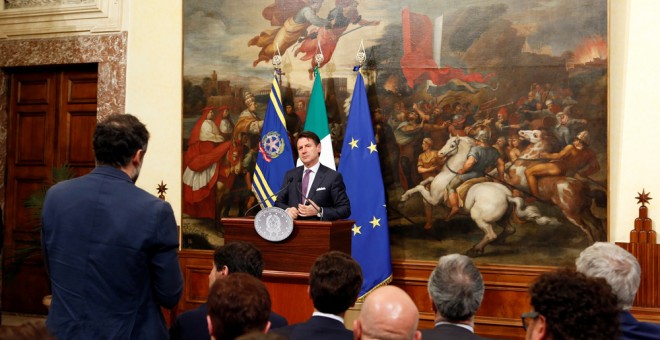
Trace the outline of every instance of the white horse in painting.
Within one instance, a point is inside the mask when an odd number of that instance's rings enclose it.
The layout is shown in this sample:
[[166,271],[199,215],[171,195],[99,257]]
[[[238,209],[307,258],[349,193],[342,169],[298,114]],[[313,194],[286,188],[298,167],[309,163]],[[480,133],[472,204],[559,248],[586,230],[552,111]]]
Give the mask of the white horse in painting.
[[[522,198],[513,196],[511,190],[502,184],[494,182],[484,182],[473,185],[469,190],[464,201],[464,205],[461,209],[461,213],[469,215],[476,224],[484,232],[485,236],[466,253],[471,256],[476,256],[482,254],[486,246],[498,237],[493,228],[494,224],[506,223],[503,227],[506,232],[511,233],[516,230],[511,226],[509,219],[505,219],[509,206],[513,205],[515,214],[524,221],[532,221],[540,225],[558,225],[559,221],[557,219],[541,215],[540,211],[534,206],[526,207]],[[466,160],[469,149],[475,145],[474,139],[467,137],[451,137],[437,155],[446,158],[445,164],[440,172],[435,177],[427,179],[419,185],[405,192],[401,197],[401,201],[406,201],[415,193],[420,193],[425,201],[434,206],[446,201],[446,186],[457,174],[457,170],[461,169]],[[424,186],[431,180],[430,191]]]

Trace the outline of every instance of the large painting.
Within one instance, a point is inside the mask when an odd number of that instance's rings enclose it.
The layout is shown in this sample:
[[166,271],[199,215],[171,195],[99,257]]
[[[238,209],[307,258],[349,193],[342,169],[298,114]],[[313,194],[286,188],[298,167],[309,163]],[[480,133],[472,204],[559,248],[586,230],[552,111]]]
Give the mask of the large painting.
[[[185,1],[184,6],[183,205],[182,228],[183,248],[210,249],[223,243],[221,217],[253,215],[259,207],[249,188],[261,136],[256,123],[263,118],[274,72],[273,57],[281,57],[279,77],[290,134],[300,131],[306,117],[314,66],[320,67],[332,140],[338,161],[355,77],[356,54],[362,45],[368,58],[360,70],[364,75],[387,195],[392,258],[406,260],[435,260],[441,255],[457,252],[471,254],[480,263],[530,265],[561,265],[571,263],[579,252],[594,241],[607,239],[608,0],[567,1],[477,0],[446,1],[324,0]],[[322,52],[324,58],[319,64],[315,57]]]

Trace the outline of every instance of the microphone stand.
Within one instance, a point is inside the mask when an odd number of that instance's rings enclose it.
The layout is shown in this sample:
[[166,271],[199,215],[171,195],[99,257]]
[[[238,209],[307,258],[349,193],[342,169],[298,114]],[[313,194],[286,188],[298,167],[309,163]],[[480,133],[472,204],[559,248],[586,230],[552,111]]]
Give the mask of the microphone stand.
[[[302,191],[300,187],[296,186],[296,189],[297,187],[299,193],[306,203],[311,203],[308,205],[311,205],[316,211],[318,215],[321,211],[319,205],[315,202],[306,196],[305,195]],[[321,219],[322,221],[322,216]]]
[[273,194],[267,197],[262,200],[260,200],[255,204],[252,206],[245,212],[244,217],[248,215],[248,213],[258,206],[262,205],[266,200],[271,198],[276,197],[286,189],[287,189],[292,182],[293,182],[293,178],[290,178],[287,184],[280,189],[280,190]]

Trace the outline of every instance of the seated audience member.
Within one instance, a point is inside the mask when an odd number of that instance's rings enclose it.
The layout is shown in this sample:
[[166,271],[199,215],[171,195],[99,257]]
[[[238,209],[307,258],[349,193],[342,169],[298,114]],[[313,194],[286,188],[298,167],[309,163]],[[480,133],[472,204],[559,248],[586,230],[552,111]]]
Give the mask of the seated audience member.
[[[209,287],[217,280],[222,279],[233,273],[247,273],[259,279],[262,277],[262,273],[264,266],[263,258],[260,250],[250,243],[241,241],[237,241],[225,245],[218,248],[214,254],[214,261],[212,269],[209,275]],[[170,329],[170,339],[185,340],[199,340],[210,339],[206,326],[207,305],[203,304],[197,308],[183,313],[179,315]],[[271,312],[269,320],[272,328],[284,327],[288,324],[287,320],[274,312]]]
[[567,340],[576,339],[587,339],[591,340],[608,339],[617,339],[619,326],[618,317],[619,312],[616,297],[607,283],[602,278],[590,278],[581,273],[567,269],[562,269],[558,271],[542,274],[530,289],[531,303],[534,311],[522,314],[523,326],[526,330],[526,339],[530,340],[547,339],[563,339]]
[[318,257],[312,267],[309,276],[309,291],[315,310],[311,318],[304,322],[274,330],[274,332],[293,340],[304,339],[330,340],[339,339],[353,339],[353,333],[344,326],[344,317],[346,310],[352,306],[357,299],[362,283],[362,272],[358,263],[348,254],[337,251],[330,251]]
[[482,277],[478,269],[469,257],[458,254],[451,254],[439,258],[438,264],[429,277],[428,290],[435,316],[435,328],[421,331],[424,339],[483,339],[474,334],[474,316],[481,304],[484,293],[484,286]]
[[368,295],[363,305],[358,319],[354,321],[354,339],[377,339],[400,340],[418,340],[422,338],[420,333],[417,329],[419,314],[417,307],[409,296],[404,291],[397,287],[391,286],[383,286],[375,290]]
[[591,277],[599,277],[605,279],[612,289],[617,298],[618,306],[621,310],[619,316],[621,339],[660,339],[660,325],[656,324],[637,321],[629,311],[632,305],[640,284],[641,268],[636,258],[626,250],[612,243],[597,242],[582,251],[576,262],[577,271]]
[[264,284],[256,278],[246,273],[234,273],[221,280],[216,280],[210,288],[207,305],[208,309],[207,324],[211,339],[220,340],[232,340],[241,335],[256,331],[267,333],[270,326],[269,318],[271,306],[270,296]]

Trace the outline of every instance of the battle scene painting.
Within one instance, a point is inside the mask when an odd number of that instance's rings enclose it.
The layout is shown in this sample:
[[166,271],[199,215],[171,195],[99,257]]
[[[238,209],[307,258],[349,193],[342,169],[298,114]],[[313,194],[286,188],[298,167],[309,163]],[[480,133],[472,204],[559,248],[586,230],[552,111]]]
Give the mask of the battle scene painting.
[[466,253],[479,263],[550,266],[571,264],[582,249],[596,241],[607,239],[608,97],[608,0],[571,1],[503,0],[399,1],[377,0],[184,0],[182,227],[183,249],[211,249],[223,243],[222,217],[252,216],[261,208],[250,190],[251,177],[259,150],[260,135],[276,61],[288,131],[292,140],[303,129],[313,81],[313,67],[319,66],[335,157],[338,163],[356,75],[356,54],[363,45],[367,58],[359,70],[364,75],[386,192],[392,259],[432,261],[447,253]]

